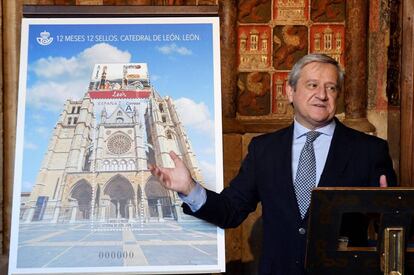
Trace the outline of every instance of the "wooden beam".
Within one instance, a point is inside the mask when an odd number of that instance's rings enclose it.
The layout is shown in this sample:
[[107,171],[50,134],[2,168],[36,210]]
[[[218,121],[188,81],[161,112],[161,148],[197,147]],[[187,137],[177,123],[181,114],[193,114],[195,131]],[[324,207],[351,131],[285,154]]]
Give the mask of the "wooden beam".
[[414,149],[413,145],[414,139],[414,90],[414,30],[414,2],[411,0],[404,0],[402,10],[403,10],[402,25],[402,54],[401,79],[401,132],[400,155],[400,182],[401,186],[414,186],[413,180],[414,172]]

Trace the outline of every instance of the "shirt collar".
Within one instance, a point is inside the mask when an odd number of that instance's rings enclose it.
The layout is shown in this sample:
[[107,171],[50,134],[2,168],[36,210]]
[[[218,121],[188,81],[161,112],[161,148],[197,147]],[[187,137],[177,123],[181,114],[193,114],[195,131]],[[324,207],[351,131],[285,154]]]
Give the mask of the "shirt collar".
[[[294,122],[294,127],[293,138],[295,139],[299,138],[303,136],[308,132],[311,131],[311,130],[305,127],[298,122],[295,117]],[[334,119],[332,119],[332,121],[328,124],[320,128],[317,128],[316,131],[328,136],[333,136],[336,124]]]

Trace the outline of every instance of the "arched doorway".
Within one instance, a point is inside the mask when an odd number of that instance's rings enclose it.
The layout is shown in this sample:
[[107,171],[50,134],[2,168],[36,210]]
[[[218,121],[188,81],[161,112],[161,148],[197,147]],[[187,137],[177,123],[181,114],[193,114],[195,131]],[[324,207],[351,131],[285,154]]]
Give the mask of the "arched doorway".
[[116,175],[108,182],[104,190],[104,194],[110,197],[109,218],[112,219],[128,219],[132,213],[129,213],[128,208],[129,205],[132,204],[134,205],[134,191],[132,186],[128,179],[120,175]]
[[71,192],[71,198],[75,199],[77,202],[78,208],[77,219],[85,220],[90,218],[91,205],[92,195],[92,188],[90,184],[85,180],[80,180],[82,181],[77,182]]
[[167,190],[152,176],[151,176],[147,183],[145,187],[145,193],[147,197],[150,217],[159,217],[159,209],[158,205],[161,205],[161,217],[166,218],[174,218],[174,211],[171,200]]

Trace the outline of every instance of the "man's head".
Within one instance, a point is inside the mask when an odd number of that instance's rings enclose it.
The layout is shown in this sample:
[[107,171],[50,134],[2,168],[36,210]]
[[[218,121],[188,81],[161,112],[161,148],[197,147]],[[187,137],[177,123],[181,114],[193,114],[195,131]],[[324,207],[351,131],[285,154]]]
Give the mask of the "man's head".
[[343,86],[344,74],[337,61],[326,55],[322,54],[309,54],[300,59],[293,67],[289,75],[287,94],[289,101],[293,104],[296,120],[304,126],[310,129],[315,129],[323,126],[329,123],[334,117],[336,110],[336,101]]

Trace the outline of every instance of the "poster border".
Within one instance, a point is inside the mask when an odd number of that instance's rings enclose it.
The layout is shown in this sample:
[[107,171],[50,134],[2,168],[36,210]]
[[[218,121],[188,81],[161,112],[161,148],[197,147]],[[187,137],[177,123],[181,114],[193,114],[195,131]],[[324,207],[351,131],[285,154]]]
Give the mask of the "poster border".
[[[214,97],[215,145],[216,169],[216,192],[220,191],[223,187],[222,127],[221,104],[220,42],[218,38],[219,28],[219,20],[217,12],[207,14],[193,12],[184,16],[184,13],[172,12],[170,7],[162,7],[164,11],[170,10],[168,15],[161,13],[154,16],[139,14],[127,14],[121,12],[119,17],[106,17],[107,13],[100,13],[95,17],[89,17],[89,12],[96,12],[95,7],[89,6],[82,10],[81,6],[79,10],[86,16],[77,16],[81,13],[69,15],[64,6],[62,16],[51,17],[45,16],[51,7],[56,8],[55,6],[40,6],[44,13],[38,13],[39,16],[33,16],[33,12],[25,5],[21,29],[22,34],[19,66],[20,72],[19,79],[17,128],[15,149],[14,178],[15,183],[22,182],[22,166],[24,149],[22,145],[24,141],[24,128],[18,125],[25,126],[26,89],[27,81],[28,47],[29,26],[37,24],[51,24],[57,17],[65,20],[65,24],[84,24],[90,20],[89,24],[102,23],[119,24],[125,24],[124,17],[132,17],[152,24],[177,23],[185,24],[204,23],[212,24],[213,61]],[[13,201],[11,232],[11,240],[9,262],[9,274],[40,274],[45,272],[34,272],[27,268],[23,270],[17,267],[17,252],[19,229],[20,194],[22,185],[14,185],[12,203]],[[212,269],[210,265],[190,266],[173,266],[178,270],[171,273],[169,265],[152,274],[202,273],[206,271],[211,272],[225,272],[225,259],[224,230],[217,227],[217,265],[213,265],[216,269]],[[83,268],[69,268],[69,273],[78,272],[85,274],[146,274],[153,271],[141,266],[138,272],[135,267],[121,266],[113,270],[109,267],[100,267],[94,268],[95,271],[87,271]],[[60,268],[48,268],[47,274],[57,274],[68,273]],[[115,10],[123,11],[122,7],[107,7],[110,8],[113,15]],[[155,11],[160,11],[159,7],[149,7]],[[158,21],[161,16],[163,22]],[[35,18],[36,24],[31,20]]]

